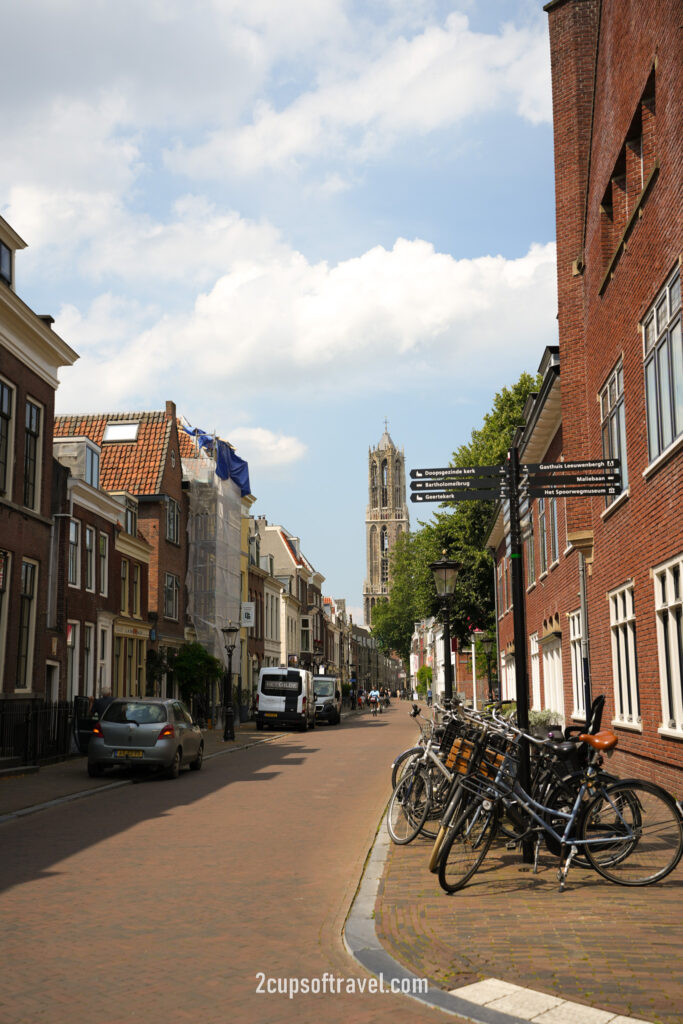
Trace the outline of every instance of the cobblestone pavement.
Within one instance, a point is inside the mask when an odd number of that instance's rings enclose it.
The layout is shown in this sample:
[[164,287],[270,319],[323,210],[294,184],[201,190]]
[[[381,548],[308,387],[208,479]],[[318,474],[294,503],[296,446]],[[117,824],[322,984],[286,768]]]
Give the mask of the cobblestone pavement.
[[[0,1021],[15,1024],[181,1024],[186,1021],[220,1024],[264,1021],[408,1024],[445,1018],[400,996],[371,992],[367,973],[345,952],[341,931],[386,801],[390,762],[397,747],[406,746],[415,732],[406,715],[390,714],[373,721],[366,715],[350,717],[339,727],[321,727],[307,734],[282,733],[233,754],[211,758],[200,773],[186,771],[175,781],[155,777],[121,785],[20,817],[6,818],[0,826],[0,907],[5,933],[0,970]],[[268,994],[268,984],[321,983],[327,975],[344,985],[336,995]],[[34,784],[27,776],[2,782],[3,787]],[[81,762],[79,782],[87,778]],[[38,772],[45,780],[54,769]]]
[[566,891],[558,892],[557,859],[542,851],[537,875],[522,861],[521,855],[498,842],[468,885],[456,894],[445,895],[427,867],[430,845],[420,838],[408,846],[390,846],[376,904],[376,932],[381,943],[396,959],[443,989],[454,990],[491,977],[617,1014],[668,1024],[683,1022],[683,865],[660,884],[641,888],[627,888],[609,883],[591,871],[577,867],[570,871]]

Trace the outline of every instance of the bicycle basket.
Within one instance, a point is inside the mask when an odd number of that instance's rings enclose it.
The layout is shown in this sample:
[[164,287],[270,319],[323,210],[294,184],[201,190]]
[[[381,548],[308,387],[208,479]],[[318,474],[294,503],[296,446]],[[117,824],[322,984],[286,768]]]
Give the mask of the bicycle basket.
[[446,767],[455,772],[463,775],[467,772],[469,763],[475,748],[475,744],[461,736],[456,736],[452,743],[451,747],[445,761]]
[[453,742],[462,730],[462,725],[457,719],[451,718],[443,728],[440,743],[440,747],[443,752],[450,752]]

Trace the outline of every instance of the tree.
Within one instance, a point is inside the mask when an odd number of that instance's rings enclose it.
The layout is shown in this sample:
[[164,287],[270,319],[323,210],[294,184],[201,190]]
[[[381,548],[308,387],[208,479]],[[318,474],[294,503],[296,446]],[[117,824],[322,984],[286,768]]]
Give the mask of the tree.
[[[442,504],[430,523],[419,523],[420,529],[409,536],[404,535],[395,543],[390,560],[390,587],[388,601],[376,606],[372,621],[372,631],[384,651],[396,650],[407,663],[415,621],[433,616],[442,617],[442,607],[436,594],[429,564],[443,557],[452,558],[461,564],[455,595],[449,605],[449,622],[452,636],[465,644],[475,628],[495,630],[495,607],[492,563],[485,546],[495,507],[488,501],[466,501],[456,505]],[[504,462],[516,427],[523,421],[523,410],[528,397],[539,385],[539,378],[523,373],[516,384],[495,395],[492,411],[486,414],[481,429],[473,430],[469,443],[461,446],[453,454],[452,465],[459,466],[498,465]]]
[[432,683],[432,667],[427,665],[423,665],[418,669],[417,676],[417,691],[420,696],[425,696]]
[[178,650],[173,663],[173,671],[183,700],[189,703],[193,695],[205,695],[207,684],[222,680],[224,670],[222,662],[209,654],[201,644],[195,642],[182,645]]

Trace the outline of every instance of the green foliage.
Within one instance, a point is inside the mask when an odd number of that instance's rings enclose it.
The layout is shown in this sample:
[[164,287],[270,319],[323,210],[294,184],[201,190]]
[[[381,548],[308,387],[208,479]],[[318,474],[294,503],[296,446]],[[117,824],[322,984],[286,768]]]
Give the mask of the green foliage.
[[[416,621],[433,616],[441,617],[444,611],[435,591],[430,563],[445,557],[458,561],[461,565],[454,597],[449,604],[449,622],[452,636],[467,644],[473,629],[483,629],[495,636],[495,613],[493,567],[486,545],[494,511],[493,503],[483,501],[465,501],[458,505],[443,504],[430,523],[420,523],[418,532],[399,537],[391,552],[389,600],[376,606],[372,621],[372,631],[384,652],[396,651],[407,664],[409,656],[412,632]],[[523,373],[515,385],[495,395],[492,411],[486,414],[482,427],[473,431],[469,443],[460,446],[453,454],[452,464],[456,466],[499,465],[504,463],[515,429],[523,421],[523,409],[528,397],[540,384],[539,378]]]
[[432,667],[427,665],[423,665],[418,669],[417,676],[417,691],[420,696],[425,696],[428,688],[431,687],[432,681]]
[[200,643],[188,643],[179,648],[173,662],[172,668],[183,700],[188,701],[193,694],[204,694],[207,683],[220,681],[223,677],[224,669],[221,661],[211,656]]

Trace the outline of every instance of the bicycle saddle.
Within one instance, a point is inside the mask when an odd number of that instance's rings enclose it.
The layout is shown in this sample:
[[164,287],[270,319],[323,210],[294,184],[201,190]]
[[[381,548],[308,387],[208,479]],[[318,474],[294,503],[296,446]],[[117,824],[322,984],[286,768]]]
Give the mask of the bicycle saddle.
[[604,730],[594,734],[590,734],[584,733],[579,736],[579,740],[587,743],[594,749],[600,751],[607,751],[613,749],[618,744],[618,736],[609,730]]
[[572,741],[565,741],[557,742],[551,739],[546,739],[543,745],[547,747],[555,755],[562,760],[566,760],[573,758],[577,755],[577,743]]

